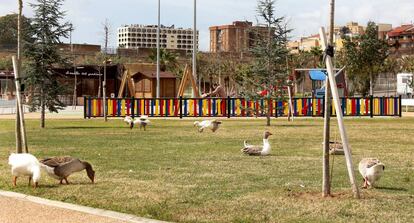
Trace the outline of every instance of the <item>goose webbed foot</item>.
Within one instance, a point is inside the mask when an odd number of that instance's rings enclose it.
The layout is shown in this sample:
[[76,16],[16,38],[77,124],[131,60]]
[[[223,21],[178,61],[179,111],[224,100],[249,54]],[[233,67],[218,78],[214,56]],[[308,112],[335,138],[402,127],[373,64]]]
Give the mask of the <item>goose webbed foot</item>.
[[368,187],[368,182],[366,178],[362,179],[364,180],[364,185],[363,183],[362,189],[367,189]]
[[16,187],[17,176],[13,176],[12,182],[14,187]]

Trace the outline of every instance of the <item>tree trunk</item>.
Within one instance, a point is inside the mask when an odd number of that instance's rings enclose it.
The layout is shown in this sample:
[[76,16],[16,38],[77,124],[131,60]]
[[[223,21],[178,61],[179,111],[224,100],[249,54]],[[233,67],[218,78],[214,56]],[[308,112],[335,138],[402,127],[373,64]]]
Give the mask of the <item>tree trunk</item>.
[[[266,117],[266,126],[270,126],[271,124],[270,125],[271,119],[271,112],[270,103],[268,105]],[[270,100],[268,101],[270,102]]]
[[270,113],[268,113],[266,119],[266,126],[270,126],[271,124],[270,125],[271,118],[270,117]]
[[16,153],[23,153],[21,140],[22,138],[21,134],[20,121],[19,109],[19,105],[16,101],[16,118],[15,127],[16,145]]
[[41,121],[40,119],[41,123],[40,126],[41,128],[45,128],[45,104],[44,97],[43,88],[41,91],[41,97],[40,102],[41,106],[40,104],[41,110]]
[[[20,112],[19,114],[20,107],[16,99],[16,120],[15,124],[16,124],[15,128],[16,144],[16,151],[17,153],[21,153],[23,152],[22,145],[22,138],[20,122]],[[18,50],[17,55],[18,65],[18,69],[20,69],[21,43],[21,24],[22,6],[23,8],[22,0],[19,0],[18,3],[19,11],[17,25],[18,25],[17,30],[18,28]]]
[[[331,100],[330,87],[336,87],[334,86],[330,86],[329,79],[327,75],[325,85],[325,91],[324,114],[324,124],[323,147],[323,172],[322,193],[322,197],[326,197],[331,195],[331,183],[329,165],[329,154],[330,132],[330,116]],[[330,24],[329,39],[329,43],[332,47],[334,44],[334,30],[335,0],[331,0],[330,3],[331,8],[330,11]]]
[[373,76],[374,75],[370,74],[370,96],[373,96],[374,91],[373,88]]

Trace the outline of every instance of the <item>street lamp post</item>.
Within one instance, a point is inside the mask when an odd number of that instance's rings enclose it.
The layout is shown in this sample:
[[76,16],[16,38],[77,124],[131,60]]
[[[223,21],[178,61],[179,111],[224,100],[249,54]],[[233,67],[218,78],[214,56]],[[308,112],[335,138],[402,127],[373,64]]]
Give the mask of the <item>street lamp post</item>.
[[156,92],[156,98],[159,98],[160,96],[160,0],[158,0],[158,17],[157,34],[157,66],[156,77],[157,81]]
[[108,40],[109,30],[107,22],[105,22],[104,31],[105,29],[105,39],[104,58],[104,65],[103,84],[103,107],[104,121],[107,122],[107,107],[106,102],[107,104],[106,95],[106,83],[107,65],[108,60],[107,57],[107,48]]
[[[193,32],[193,50],[192,65],[193,63],[192,70],[193,76],[196,83],[197,83],[196,64],[197,45],[197,21],[196,4],[196,0],[194,0],[194,6],[193,13],[194,11]],[[192,96],[194,97],[195,96],[194,91],[197,89],[193,89],[193,90]],[[195,87],[194,85],[193,88]]]

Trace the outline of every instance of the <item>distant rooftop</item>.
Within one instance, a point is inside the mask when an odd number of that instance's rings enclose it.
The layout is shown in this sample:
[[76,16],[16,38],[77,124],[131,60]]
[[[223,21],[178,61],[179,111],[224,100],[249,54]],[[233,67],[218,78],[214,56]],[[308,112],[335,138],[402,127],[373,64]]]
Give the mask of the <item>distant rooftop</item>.
[[403,25],[399,27],[394,28],[394,29],[389,32],[388,31],[388,36],[391,37],[398,36],[404,33],[409,33],[407,32],[414,33],[414,26],[413,24],[409,24],[407,25]]
[[[156,28],[159,26],[157,25],[151,25],[135,24],[132,24],[128,25],[123,25],[119,28]],[[160,29],[175,29],[184,30],[184,28],[180,27],[176,28],[175,25],[168,26],[162,25],[161,25]],[[191,28],[187,28],[186,30],[191,30]]]

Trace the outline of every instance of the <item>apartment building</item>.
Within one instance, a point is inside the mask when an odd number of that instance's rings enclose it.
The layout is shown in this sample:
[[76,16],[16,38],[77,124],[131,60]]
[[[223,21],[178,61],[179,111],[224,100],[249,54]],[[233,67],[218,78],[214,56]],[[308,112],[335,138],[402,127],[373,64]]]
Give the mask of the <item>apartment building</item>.
[[404,25],[395,28],[389,32],[387,34],[389,44],[393,46],[391,50],[397,53],[404,55],[414,55],[414,25],[412,24],[407,24],[409,25]]
[[227,25],[215,26],[209,27],[210,33],[210,52],[234,52],[232,53],[245,52],[253,46],[256,39],[263,35],[267,35],[268,31],[268,28],[263,26],[253,26],[253,23],[248,21],[234,21],[231,25]]
[[[125,25],[118,28],[117,40],[117,44],[118,48],[132,49],[141,48],[157,48],[157,25],[145,25],[135,24],[133,25]],[[193,29],[175,28],[174,25],[169,27],[165,26],[161,26],[160,31],[160,47],[163,49],[192,51],[193,47]],[[198,41],[199,33],[197,30],[197,37],[196,35],[197,45],[198,49]]]

